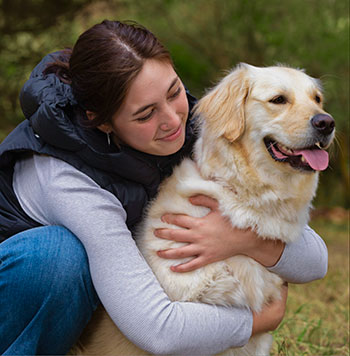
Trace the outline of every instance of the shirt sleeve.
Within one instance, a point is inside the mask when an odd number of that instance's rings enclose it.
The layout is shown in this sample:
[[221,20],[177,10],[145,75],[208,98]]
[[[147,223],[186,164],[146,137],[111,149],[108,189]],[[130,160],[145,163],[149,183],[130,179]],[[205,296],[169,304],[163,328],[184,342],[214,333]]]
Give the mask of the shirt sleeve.
[[250,339],[252,327],[252,313],[248,308],[222,307],[197,303],[183,302],[172,302],[161,287],[152,271],[140,253],[125,223],[126,217],[125,211],[116,197],[96,184],[93,180],[63,161],[51,157],[36,155],[16,162],[14,178],[14,190],[24,211],[35,220],[45,225],[61,225],[73,232],[82,241],[88,256],[92,280],[100,300],[114,322],[127,338],[139,347],[153,354],[181,354],[185,355],[204,354],[215,354],[232,347],[243,346]]
[[326,275],[328,267],[328,251],[325,243],[319,235],[308,226],[305,226],[301,236],[297,241],[286,245],[279,261],[274,266],[267,268],[272,272],[278,274],[281,278],[290,283],[305,283],[322,278]]

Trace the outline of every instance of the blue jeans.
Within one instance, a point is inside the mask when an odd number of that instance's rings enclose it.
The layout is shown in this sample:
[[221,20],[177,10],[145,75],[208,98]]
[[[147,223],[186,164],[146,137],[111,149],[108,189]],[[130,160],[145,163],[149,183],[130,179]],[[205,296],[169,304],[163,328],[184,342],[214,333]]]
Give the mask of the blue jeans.
[[76,341],[89,320],[99,301],[91,280],[86,252],[79,240],[67,229],[57,226],[47,226],[33,229],[20,233],[6,240],[0,244],[0,355],[65,355]]

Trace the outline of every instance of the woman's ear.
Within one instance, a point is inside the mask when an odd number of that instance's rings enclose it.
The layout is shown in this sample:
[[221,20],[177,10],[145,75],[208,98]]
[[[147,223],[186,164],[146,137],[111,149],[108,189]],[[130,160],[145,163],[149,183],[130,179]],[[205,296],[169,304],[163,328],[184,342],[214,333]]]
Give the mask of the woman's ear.
[[109,123],[104,123],[96,127],[99,129],[99,130],[107,134],[113,133],[112,132],[113,130],[111,124]]
[[[99,129],[99,130],[105,133],[111,133],[112,131],[112,127],[110,123],[104,123],[96,127]],[[87,110],[86,113],[88,120],[92,120],[96,118],[96,114],[93,112]]]
[[95,119],[96,115],[96,114],[90,111],[86,110],[86,113],[88,120],[92,121],[91,120]]

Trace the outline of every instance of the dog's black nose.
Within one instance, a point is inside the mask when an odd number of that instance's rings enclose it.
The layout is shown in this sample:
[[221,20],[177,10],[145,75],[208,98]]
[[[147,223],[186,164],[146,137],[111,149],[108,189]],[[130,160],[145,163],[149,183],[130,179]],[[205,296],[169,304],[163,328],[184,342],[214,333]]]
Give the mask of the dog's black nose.
[[332,116],[325,114],[318,114],[311,118],[311,120],[312,126],[321,134],[326,136],[332,133],[335,127],[335,122]]

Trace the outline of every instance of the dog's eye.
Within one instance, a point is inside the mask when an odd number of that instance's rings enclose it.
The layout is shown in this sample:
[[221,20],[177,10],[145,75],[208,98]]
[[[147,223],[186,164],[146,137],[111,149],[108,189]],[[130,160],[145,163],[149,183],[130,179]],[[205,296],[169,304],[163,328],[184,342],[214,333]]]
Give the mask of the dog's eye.
[[283,104],[287,103],[287,98],[286,100],[285,96],[281,95],[279,96],[278,96],[270,100],[269,102],[275,104]]
[[315,97],[315,101],[318,103],[322,102],[321,101],[321,97],[317,95]]

